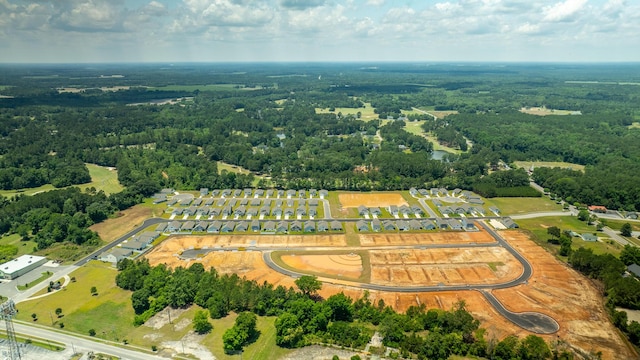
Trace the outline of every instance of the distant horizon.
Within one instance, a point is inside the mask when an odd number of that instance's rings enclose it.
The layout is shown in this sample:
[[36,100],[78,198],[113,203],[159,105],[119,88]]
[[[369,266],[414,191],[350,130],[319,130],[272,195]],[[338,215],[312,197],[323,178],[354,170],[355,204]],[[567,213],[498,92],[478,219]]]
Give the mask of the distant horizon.
[[0,0],[0,63],[60,64],[129,63],[177,63],[284,62],[288,63],[345,62],[456,62],[527,63],[640,63],[640,2],[621,0],[407,0],[402,2],[389,0],[63,0],[52,1],[32,0]]

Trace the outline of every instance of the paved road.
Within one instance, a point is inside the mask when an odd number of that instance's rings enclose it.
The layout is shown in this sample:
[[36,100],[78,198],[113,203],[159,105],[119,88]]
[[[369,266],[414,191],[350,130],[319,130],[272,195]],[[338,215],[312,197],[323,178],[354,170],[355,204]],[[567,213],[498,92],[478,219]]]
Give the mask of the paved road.
[[118,245],[129,238],[133,236],[139,232],[152,225],[159,224],[165,222],[170,222],[170,220],[162,218],[152,218],[146,220],[140,225],[119,238],[94,252],[86,257],[76,262],[74,265],[81,266],[85,264],[89,261],[98,257],[103,253]]
[[634,245],[636,245],[631,243],[628,240],[618,234],[620,233],[606,226],[604,227],[603,227],[602,231],[610,237],[621,245],[624,246],[629,244]]
[[327,220],[331,220],[333,219],[329,202],[327,199],[318,199],[322,202],[323,202],[324,213],[325,217],[323,217]]
[[557,332],[560,327],[556,320],[544,314],[533,312],[515,313],[507,310],[499,300],[491,293],[485,290],[480,291],[490,304],[500,313],[513,323],[522,328],[529,331],[540,334],[551,334]]
[[86,353],[90,351],[107,354],[119,357],[120,359],[135,360],[149,360],[166,359],[159,356],[142,352],[142,349],[132,347],[128,349],[116,346],[103,342],[99,342],[92,338],[64,332],[54,331],[25,323],[14,321],[14,328],[17,334],[20,334],[49,340],[66,344],[68,346],[72,345],[76,352],[81,352]]
[[545,217],[568,216],[573,216],[572,212],[570,211],[555,211],[551,212],[538,212],[522,214],[510,215],[511,218],[515,220],[520,219],[528,219],[540,217]]

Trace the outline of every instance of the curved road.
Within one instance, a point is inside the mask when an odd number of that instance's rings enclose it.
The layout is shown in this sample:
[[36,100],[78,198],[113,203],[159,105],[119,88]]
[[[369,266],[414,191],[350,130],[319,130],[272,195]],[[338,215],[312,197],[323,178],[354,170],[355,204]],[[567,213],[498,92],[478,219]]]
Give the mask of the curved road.
[[[480,291],[494,308],[502,315],[510,321],[523,328],[534,333],[547,334],[556,333],[559,329],[559,325],[555,320],[544,314],[532,312],[520,313],[515,313],[508,310],[490,293],[486,290],[510,288],[527,282],[532,274],[532,268],[530,263],[519,253],[513,248],[492,229],[482,222],[476,222],[495,239],[497,243],[486,245],[484,246],[502,246],[523,265],[523,271],[519,277],[515,279],[504,283],[483,285],[448,285],[426,286],[394,286],[370,284],[352,284],[354,286],[370,290],[388,291],[405,293],[449,291],[472,290]],[[268,266],[274,270],[289,276],[296,278],[305,274],[282,268],[272,260],[270,251],[263,251],[263,259]],[[478,245],[476,244],[466,246],[457,244],[450,246],[457,247],[470,247]],[[427,246],[418,246],[415,248],[427,248]]]

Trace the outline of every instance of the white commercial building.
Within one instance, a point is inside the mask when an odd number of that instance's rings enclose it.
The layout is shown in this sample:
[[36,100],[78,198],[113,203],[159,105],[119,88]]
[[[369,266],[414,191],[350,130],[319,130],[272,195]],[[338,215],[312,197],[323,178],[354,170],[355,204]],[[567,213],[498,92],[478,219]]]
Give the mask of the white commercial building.
[[15,259],[0,265],[0,278],[7,279],[14,279],[29,272],[47,262],[47,258],[41,256],[29,255],[23,255]]

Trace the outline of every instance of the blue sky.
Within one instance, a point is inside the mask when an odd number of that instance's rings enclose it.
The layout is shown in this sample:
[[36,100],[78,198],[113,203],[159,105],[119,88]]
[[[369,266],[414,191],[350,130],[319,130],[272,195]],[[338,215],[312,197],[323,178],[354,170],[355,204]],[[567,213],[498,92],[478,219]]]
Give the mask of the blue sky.
[[440,0],[203,0],[0,0],[0,62],[111,62],[342,61],[374,62],[379,61],[535,61],[592,62],[640,61],[640,1],[610,0]]

